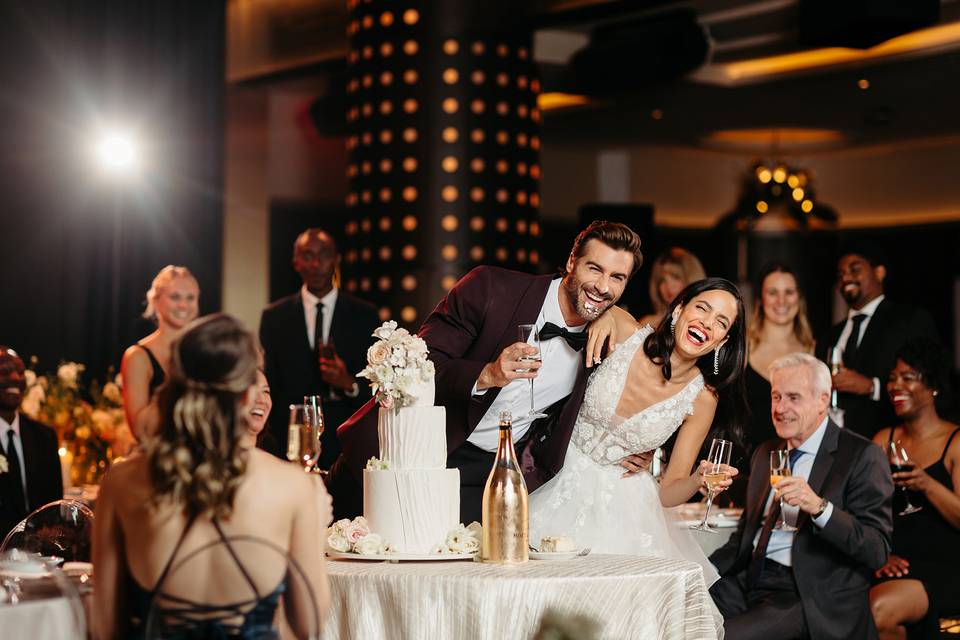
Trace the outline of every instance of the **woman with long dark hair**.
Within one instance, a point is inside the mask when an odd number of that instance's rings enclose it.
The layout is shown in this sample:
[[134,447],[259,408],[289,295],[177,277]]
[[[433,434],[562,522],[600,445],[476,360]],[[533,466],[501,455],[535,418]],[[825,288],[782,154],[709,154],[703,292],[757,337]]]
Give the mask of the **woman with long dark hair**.
[[298,638],[318,634],[329,598],[320,534],[330,519],[330,501],[321,484],[298,468],[255,448],[248,431],[257,389],[257,356],[253,337],[228,315],[213,315],[194,321],[171,347],[169,378],[159,393],[159,428],[145,449],[112,466],[103,481],[96,506],[93,557],[97,570],[95,638],[138,638],[146,636],[148,619],[161,620],[176,627],[163,637],[272,637],[276,607],[283,597],[287,619]]
[[[712,277],[690,284],[673,300],[658,327],[639,326],[629,314],[614,307],[612,313],[617,336],[629,335],[591,376],[562,468],[557,475],[530,495],[530,537],[535,542],[545,535],[572,535],[579,544],[601,553],[650,554],[696,561],[702,565],[708,585],[719,577],[691,537],[668,519],[663,509],[684,503],[705,486],[702,464],[690,473],[719,408],[729,417],[732,426],[743,413],[742,375],[746,360],[744,306],[739,291],[730,281]],[[678,434],[671,461],[659,488],[649,473],[624,476],[620,463],[626,455],[650,451],[662,445],[674,432]]]

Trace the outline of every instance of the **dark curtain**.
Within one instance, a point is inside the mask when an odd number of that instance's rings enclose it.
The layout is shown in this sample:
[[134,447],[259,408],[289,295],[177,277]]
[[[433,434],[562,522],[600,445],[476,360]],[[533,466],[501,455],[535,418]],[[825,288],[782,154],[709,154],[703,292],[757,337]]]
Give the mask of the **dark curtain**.
[[[89,377],[101,377],[108,367],[118,365],[124,348],[153,329],[141,318],[144,296],[156,271],[168,264],[186,265],[197,277],[201,290],[201,314],[219,309],[221,294],[225,4],[221,1],[185,0],[37,0],[32,2],[0,1],[0,344],[9,344],[26,356],[38,355],[41,369],[54,368],[62,358],[86,363]],[[134,134],[143,147],[143,160],[137,174],[109,176],[99,169],[90,152],[101,131],[120,126]]]

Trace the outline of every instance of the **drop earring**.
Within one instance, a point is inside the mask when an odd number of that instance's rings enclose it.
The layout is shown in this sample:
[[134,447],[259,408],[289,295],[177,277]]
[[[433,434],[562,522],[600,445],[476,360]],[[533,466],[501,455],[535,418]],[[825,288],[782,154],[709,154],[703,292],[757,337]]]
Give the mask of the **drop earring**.
[[713,375],[717,375],[719,371],[719,356],[720,348],[719,344],[714,351],[714,360]]
[[675,328],[677,321],[677,316],[673,315],[671,319],[670,327],[671,329],[671,333],[675,333]]

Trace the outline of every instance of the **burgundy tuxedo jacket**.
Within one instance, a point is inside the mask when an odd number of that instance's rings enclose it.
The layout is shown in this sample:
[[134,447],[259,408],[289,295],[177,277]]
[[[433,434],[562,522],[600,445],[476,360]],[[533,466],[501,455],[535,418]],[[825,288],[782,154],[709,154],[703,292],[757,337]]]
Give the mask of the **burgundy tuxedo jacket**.
[[[481,266],[474,269],[460,280],[425,321],[418,333],[425,340],[436,369],[436,405],[446,407],[447,452],[452,452],[464,443],[499,393],[500,388],[491,388],[483,396],[474,397],[471,391],[483,367],[496,359],[502,350],[517,341],[517,324],[536,322],[553,276],[527,274],[494,267]],[[586,370],[581,366],[574,388],[554,420],[548,419],[535,423],[523,449],[519,454],[528,490],[532,491],[560,470],[583,397],[586,384]],[[358,480],[368,458],[379,454],[376,402],[372,399],[336,430],[348,468]]]

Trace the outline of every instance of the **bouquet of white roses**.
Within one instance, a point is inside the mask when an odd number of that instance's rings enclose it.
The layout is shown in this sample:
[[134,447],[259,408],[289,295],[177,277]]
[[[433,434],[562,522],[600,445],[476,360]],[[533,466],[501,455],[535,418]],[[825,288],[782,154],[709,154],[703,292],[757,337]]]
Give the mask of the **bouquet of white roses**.
[[352,520],[344,519],[339,520],[327,529],[327,549],[342,553],[355,553],[367,555],[383,555],[393,553],[394,549],[377,534],[371,532],[365,517],[359,516]]
[[391,320],[386,322],[371,335],[379,339],[368,349],[367,356],[368,365],[357,375],[371,380],[371,387],[380,405],[385,408],[400,408],[414,404],[425,383],[431,383],[434,373],[434,365],[427,357],[428,350],[424,341],[419,337],[409,333],[405,328],[398,328],[397,323]]

